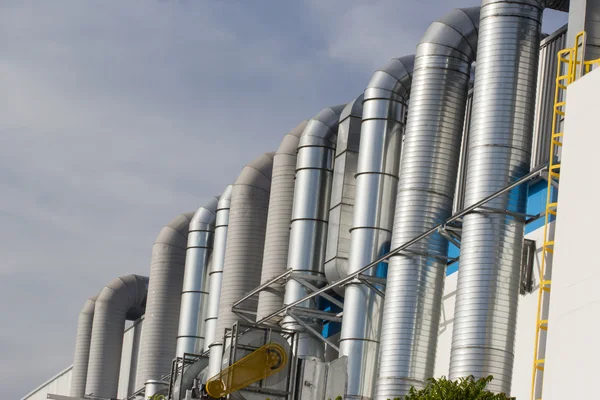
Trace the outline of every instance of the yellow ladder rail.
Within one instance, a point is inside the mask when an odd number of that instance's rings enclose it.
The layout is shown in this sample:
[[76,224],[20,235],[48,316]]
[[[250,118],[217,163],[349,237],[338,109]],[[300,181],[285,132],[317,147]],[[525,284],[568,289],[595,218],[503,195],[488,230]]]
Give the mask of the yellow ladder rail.
[[566,91],[568,86],[581,76],[600,66],[600,60],[584,61],[583,50],[586,44],[586,37],[585,32],[581,32],[576,36],[574,47],[565,49],[558,52],[558,63],[556,77],[556,87],[554,101],[549,161],[547,195],[546,202],[542,254],[540,266],[540,279],[537,308],[531,392],[531,400],[536,400],[536,396],[539,392],[537,400],[541,400],[543,385],[543,376],[546,362],[545,355],[546,347],[541,345],[540,335],[548,331],[549,325],[547,304],[551,290],[552,280],[546,278],[546,259],[554,253],[555,240],[551,237],[549,227],[551,216],[557,216],[558,202],[552,200],[552,191],[553,187],[559,188],[561,163],[557,158],[557,152],[563,145],[562,139],[564,135],[561,125],[566,114]]

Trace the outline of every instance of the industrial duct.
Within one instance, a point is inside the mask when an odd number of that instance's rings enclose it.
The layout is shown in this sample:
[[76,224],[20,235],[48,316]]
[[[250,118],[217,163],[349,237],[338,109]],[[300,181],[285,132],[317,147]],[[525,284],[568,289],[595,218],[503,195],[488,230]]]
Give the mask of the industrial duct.
[[127,275],[115,279],[108,285],[102,289],[95,302],[92,333],[90,342],[89,361],[86,388],[85,393],[100,398],[116,398],[118,387],[125,320],[135,320],[141,317],[144,313],[148,291],[148,278],[136,275]]
[[[294,195],[294,185],[298,146],[300,137],[308,121],[304,121],[285,136],[274,156],[269,207],[266,229],[264,253],[261,280],[262,284],[284,273],[287,268],[290,228]],[[275,282],[259,294],[257,313],[257,321],[279,310],[283,306],[284,288],[283,283]]]
[[[340,116],[335,155],[328,228],[324,267],[324,271],[328,282],[333,282],[346,277],[348,270],[348,260],[350,249],[350,238],[352,223],[352,216],[356,194],[355,176],[357,172],[358,157],[361,134],[361,121],[363,109],[363,96],[362,94],[353,101],[347,104]],[[338,294],[343,295],[344,288],[335,288]]]
[[146,381],[151,379],[155,380],[170,372],[171,362],[175,355],[178,324],[187,244],[189,227],[194,212],[189,212],[178,216],[161,229],[157,238],[153,244],[147,305],[139,356],[139,364],[136,380],[136,388],[143,387]]
[[[233,187],[231,202],[230,218],[226,246],[222,280],[222,285],[215,342],[210,353],[217,357],[211,364],[220,365],[222,339],[226,328],[231,328],[234,323],[240,321],[240,317],[231,311],[233,304],[247,293],[259,285],[263,258],[263,253],[272,174],[272,170],[274,153],[266,153],[244,167]],[[249,299],[244,305],[244,311],[248,312],[250,318],[256,312],[257,300]]]
[[76,337],[75,352],[71,377],[71,385],[70,396],[83,398],[85,394],[90,349],[95,303],[97,296],[94,296],[86,301],[79,315],[77,332]]
[[210,200],[205,206],[198,209],[190,222],[185,262],[185,267],[181,299],[181,306],[177,339],[176,356],[181,358],[185,353],[200,354],[204,351],[204,320],[208,297],[206,289],[208,274],[209,261],[212,254],[218,196]]
[[[309,121],[301,136],[297,154],[296,176],[291,224],[288,262],[287,267],[296,273],[306,275],[309,280],[311,276],[324,277],[323,264],[325,260],[325,251],[334,157],[337,131],[340,116],[345,104],[324,109]],[[298,356],[312,356],[322,358],[324,349],[321,342],[308,333],[300,333],[298,337]],[[293,279],[288,279],[285,289],[284,304],[289,304],[305,297],[308,289]],[[301,332],[305,329],[288,315],[281,323],[284,328]],[[301,307],[317,309],[314,299],[306,302]]]
[[[482,3],[477,66],[469,137],[465,203],[467,207],[514,182],[529,172],[542,15],[544,5],[565,10],[568,6],[568,1],[506,0],[486,0]],[[473,375],[477,378],[492,375],[494,379],[489,386],[491,390],[510,393],[513,366],[520,271],[526,207],[527,187],[523,185],[489,202],[484,210],[464,216],[450,367],[450,379]]]
[[[225,255],[230,213],[230,208],[233,185],[227,185],[219,200],[217,207],[212,260],[210,267],[208,288],[209,294],[208,302],[205,321],[205,330],[204,351],[210,350],[210,356],[209,377],[216,375],[220,370],[221,351],[223,347],[219,344],[214,345],[221,292],[224,261]],[[217,339],[219,343],[221,339]]]
[[[431,24],[417,47],[398,187],[391,248],[397,247],[444,221],[451,215],[454,195],[471,64],[476,56],[479,8],[455,9],[438,21]],[[422,387],[427,379],[433,376],[445,272],[448,242],[439,234],[435,234],[419,242],[406,251],[391,258],[389,262],[382,325],[380,337],[379,368],[375,398],[383,400],[407,394],[411,386]]]
[[[398,173],[407,104],[411,90],[414,55],[392,59],[374,74],[365,91],[360,138],[360,148],[356,178],[356,196],[352,226],[348,272],[355,272],[387,252],[390,245],[395,204],[392,200],[396,194],[398,182]],[[372,290],[359,282],[352,282],[345,288],[345,302],[340,343],[340,356],[348,357],[348,378],[347,397],[360,399],[373,397],[379,342],[380,321],[383,300]],[[379,271],[374,270],[367,273],[371,275],[384,275]]]

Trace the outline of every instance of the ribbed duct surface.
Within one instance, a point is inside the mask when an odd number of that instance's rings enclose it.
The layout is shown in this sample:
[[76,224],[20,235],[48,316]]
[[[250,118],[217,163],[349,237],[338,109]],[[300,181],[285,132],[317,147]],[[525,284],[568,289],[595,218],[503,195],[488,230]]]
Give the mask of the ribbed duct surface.
[[176,353],[176,357],[183,357],[184,353],[201,354],[204,348],[204,317],[203,313],[206,309],[206,303],[208,299],[208,294],[205,287],[208,279],[208,265],[213,248],[213,244],[217,204],[219,199],[215,197],[204,206],[197,210],[189,225],[189,229],[185,263],[185,267],[181,299],[181,304]]
[[[345,104],[324,109],[309,121],[301,136],[298,151],[288,261],[287,267],[298,273],[315,276],[324,276],[323,265],[325,258],[327,227],[331,194],[331,188],[337,131],[340,116]],[[298,356],[306,356],[323,357],[324,345],[310,334],[300,333],[298,340]],[[306,288],[296,281],[291,279],[286,283],[284,303],[289,304],[301,299],[308,293]],[[300,331],[305,330],[292,317],[285,317],[282,322],[283,328]],[[314,299],[300,305],[304,307],[317,309]]]
[[[414,55],[389,60],[384,67],[375,72],[365,91],[356,182],[356,196],[352,226],[348,272],[354,272],[376,259],[389,250],[395,205],[393,200],[397,190],[399,166],[407,103],[411,89],[414,60]],[[340,356],[348,356],[348,398],[371,398],[373,395],[379,343],[380,320],[383,301],[376,293],[363,284],[351,283],[345,288],[345,303],[340,344]],[[378,275],[383,271],[369,271],[373,275]]]
[[[299,140],[308,121],[304,121],[285,136],[274,157],[271,190],[265,240],[264,254],[261,278],[261,285],[286,271],[287,265],[290,230],[294,192],[295,173]],[[260,293],[257,310],[257,319],[261,319],[279,310],[283,306],[284,284],[275,283],[266,290]]]
[[177,331],[178,327],[181,298],[189,224],[195,212],[189,212],[178,216],[161,229],[157,238],[153,244],[147,305],[139,357],[139,364],[136,381],[136,389],[142,388],[148,379],[159,379],[164,375],[170,372],[172,360],[175,356]]
[[[228,234],[226,246],[221,294],[217,324],[216,341],[221,341],[226,328],[231,328],[234,323],[241,320],[239,316],[233,313],[231,309],[234,303],[260,284],[266,226],[269,202],[274,153],[266,153],[253,161],[244,168],[233,186]],[[256,312],[257,300],[249,299],[242,308],[251,312]]]
[[71,387],[70,396],[84,398],[87,377],[89,356],[95,305],[97,295],[86,301],[79,315],[74,358],[71,377]]
[[221,353],[222,347],[218,344],[213,346],[215,340],[220,342],[221,338],[215,338],[222,284],[223,271],[230,214],[230,208],[233,185],[228,185],[220,197],[217,207],[212,260],[209,272],[209,281],[208,286],[209,296],[205,321],[205,342],[204,351],[210,350],[210,356],[209,377],[216,375],[220,370]]
[[[468,153],[465,205],[469,206],[524,176],[530,171],[531,148],[542,13],[542,4],[535,0],[485,0],[482,6],[478,49],[477,76],[475,82]],[[473,374],[476,378],[493,375],[494,379],[489,386],[491,390],[509,393],[511,385],[524,225],[524,217],[510,215],[504,212],[526,213],[527,186],[523,185],[489,202],[485,210],[465,216],[463,226],[449,378],[454,379]]]
[[[348,261],[350,249],[350,233],[352,225],[352,217],[356,193],[356,177],[360,139],[360,131],[363,106],[363,94],[346,106],[340,116],[335,155],[330,208],[324,269],[328,282],[333,282],[345,277],[348,271]],[[343,295],[344,287],[336,289],[339,295]]]
[[136,275],[127,275],[115,279],[101,291],[96,300],[90,349],[87,381],[85,392],[99,398],[116,398],[118,387],[125,320],[136,320],[144,314],[148,290],[148,278]]
[[[471,64],[476,54],[479,8],[455,9],[430,26],[417,48],[397,196],[391,247],[395,248],[442,222],[451,215],[454,195]],[[448,244],[441,235],[435,234],[414,245],[406,253],[390,258],[387,280],[385,301],[380,339],[381,343],[376,398],[383,400],[407,394],[411,386],[422,387],[427,379],[433,376]]]

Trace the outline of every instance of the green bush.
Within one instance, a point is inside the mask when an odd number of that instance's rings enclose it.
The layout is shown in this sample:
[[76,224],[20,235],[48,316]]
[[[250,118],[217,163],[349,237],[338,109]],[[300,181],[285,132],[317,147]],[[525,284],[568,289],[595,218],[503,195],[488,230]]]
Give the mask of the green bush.
[[516,400],[504,394],[496,394],[486,390],[486,386],[494,378],[490,376],[476,380],[472,375],[466,378],[462,378],[457,381],[452,381],[444,377],[438,379],[430,378],[428,384],[424,389],[418,390],[413,387],[408,394],[402,398],[396,398],[393,400]]

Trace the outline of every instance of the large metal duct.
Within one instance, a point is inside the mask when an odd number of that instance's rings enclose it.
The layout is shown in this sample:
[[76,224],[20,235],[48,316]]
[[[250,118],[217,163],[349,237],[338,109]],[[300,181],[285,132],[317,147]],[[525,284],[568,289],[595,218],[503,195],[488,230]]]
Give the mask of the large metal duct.
[[209,261],[213,250],[213,238],[215,226],[218,197],[214,197],[204,206],[198,209],[190,222],[186,254],[183,284],[181,295],[181,306],[177,339],[176,356],[181,358],[185,353],[200,354],[204,351],[204,313],[209,294],[205,291],[207,282]]
[[[360,148],[356,178],[356,198],[352,226],[349,265],[349,272],[355,272],[387,252],[390,245],[395,204],[392,200],[397,192],[399,166],[407,103],[410,94],[414,61],[414,54],[391,60],[375,72],[365,92],[361,131]],[[345,288],[345,302],[340,343],[340,356],[348,357],[348,377],[347,398],[365,399],[373,396],[379,346],[379,335],[383,300],[372,290],[359,282],[352,282]],[[368,274],[379,275],[375,269]]]
[[[229,222],[222,279],[222,285],[215,342],[222,342],[225,329],[231,328],[234,323],[243,320],[231,310],[234,303],[260,284],[260,280],[267,218],[268,211],[274,153],[266,153],[244,167],[233,187]],[[244,310],[250,313],[256,312],[257,300],[249,299],[244,305]],[[221,352],[215,349],[215,356],[220,360]]]
[[148,291],[148,278],[136,275],[127,275],[115,279],[100,292],[96,299],[90,348],[87,380],[85,393],[100,398],[116,398],[118,387],[125,320],[135,320],[141,317],[144,313]]
[[179,314],[181,303],[181,298],[189,224],[195,212],[189,212],[178,216],[162,228],[152,247],[152,254],[147,306],[141,343],[136,381],[136,389],[143,387],[146,381],[152,379],[159,379],[170,372],[172,360],[175,356],[177,331],[179,322]]
[[85,390],[87,377],[89,356],[95,305],[97,295],[87,300],[79,314],[75,348],[75,352],[71,377],[71,385],[70,396],[83,398],[85,394]]
[[[324,109],[309,121],[301,136],[298,151],[288,261],[287,267],[296,273],[324,277],[323,264],[325,260],[325,252],[334,158],[339,119],[345,104]],[[324,350],[322,342],[307,333],[300,333],[298,337],[298,356],[312,356],[322,358]],[[308,293],[306,287],[290,278],[286,283],[284,303],[289,304],[305,297]],[[284,328],[301,332],[305,329],[290,316],[283,318],[282,324]],[[317,305],[314,299],[301,304],[302,307],[316,309]]]
[[[294,185],[298,146],[301,135],[308,122],[304,121],[285,136],[274,156],[271,189],[269,205],[261,280],[262,284],[284,273],[287,268],[290,228],[294,195]],[[257,310],[257,320],[267,316],[279,310],[283,305],[284,285],[276,282],[260,293]]]
[[217,207],[212,260],[209,273],[209,281],[208,286],[209,295],[205,323],[205,351],[210,350],[210,356],[209,377],[216,375],[220,370],[221,357],[222,347],[220,338],[215,338],[221,292],[223,271],[230,214],[230,208],[233,185],[228,185],[220,197]]
[[[391,247],[397,247],[447,219],[451,215],[453,202],[471,65],[476,55],[479,8],[455,9],[438,21],[431,24],[417,47],[410,100],[401,162]],[[435,234],[414,245],[407,251],[390,258],[380,339],[379,364],[376,398],[384,400],[407,394],[411,386],[422,387],[433,376],[442,299],[448,242],[441,235]]]
[[[514,182],[529,172],[530,164],[542,15],[545,3],[537,0],[486,0],[482,3],[477,66],[469,137],[465,205],[469,206]],[[450,379],[473,375],[477,378],[490,375],[495,376],[489,387],[493,391],[510,393],[512,375],[521,261],[526,207],[527,187],[523,185],[489,202],[484,210],[464,216],[450,367]]]
[[[340,116],[335,154],[327,239],[327,243],[325,253],[324,272],[329,282],[333,282],[345,277],[348,271],[348,260],[350,249],[350,233],[352,225],[352,217],[356,194],[356,178],[361,132],[361,121],[363,109],[363,94],[346,105]],[[336,288],[337,294],[344,295],[344,288]]]

